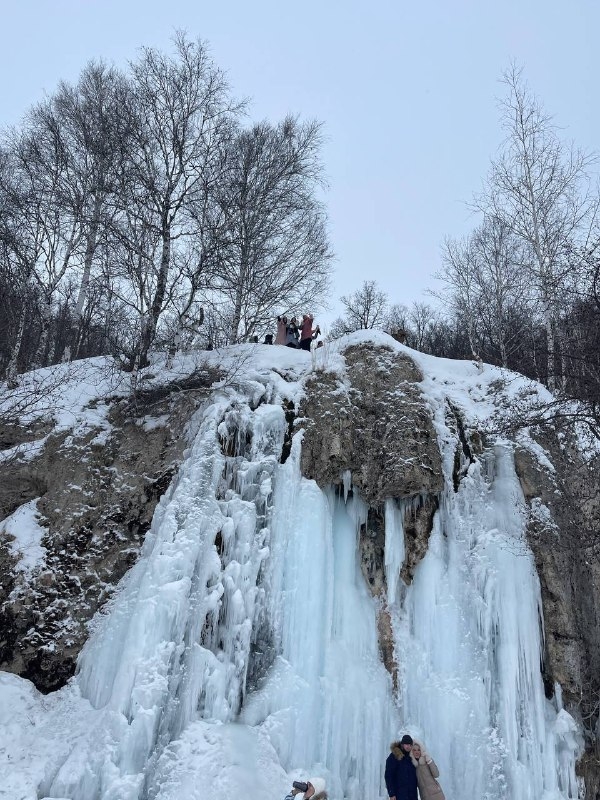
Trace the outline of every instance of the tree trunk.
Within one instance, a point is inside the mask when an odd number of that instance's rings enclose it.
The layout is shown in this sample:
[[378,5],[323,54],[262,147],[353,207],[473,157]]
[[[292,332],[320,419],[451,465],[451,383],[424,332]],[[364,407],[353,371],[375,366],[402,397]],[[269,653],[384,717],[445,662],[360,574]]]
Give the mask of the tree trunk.
[[17,334],[11,351],[11,355],[6,372],[6,377],[8,388],[15,389],[18,384],[17,380],[18,358],[21,347],[24,332],[26,313],[26,304],[23,303],[21,310]]
[[155,338],[159,318],[162,311],[165,294],[170,263],[171,244],[170,227],[164,226],[162,234],[162,245],[161,260],[157,284],[146,326],[142,336],[140,351],[140,369],[149,364],[148,357],[149,350]]
[[244,256],[240,267],[239,280],[236,289],[233,317],[230,332],[230,343],[233,344],[237,343],[239,339],[239,328],[241,320],[242,305],[245,291],[245,280],[247,267],[245,258]]
[[102,204],[100,196],[96,195],[91,223],[87,238],[84,261],[84,267],[72,321],[69,344],[65,350],[65,361],[69,361],[73,358],[77,358],[79,350],[81,337],[81,325],[83,314],[83,309],[88,296],[92,264],[96,249]]
[[35,358],[36,365],[43,367],[47,365],[48,355],[48,340],[51,317],[51,297],[48,297],[43,305],[41,313],[41,327],[40,338]]
[[552,311],[548,309],[545,316],[545,325],[547,344],[547,386],[552,391],[556,390],[555,356],[555,336],[554,321]]

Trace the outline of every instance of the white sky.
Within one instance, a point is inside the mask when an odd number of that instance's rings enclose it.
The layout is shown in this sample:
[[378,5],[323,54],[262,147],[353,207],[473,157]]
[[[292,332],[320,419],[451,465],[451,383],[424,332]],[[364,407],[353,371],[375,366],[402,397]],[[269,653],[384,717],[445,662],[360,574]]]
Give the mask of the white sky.
[[395,303],[427,299],[423,292],[435,284],[432,275],[439,267],[440,243],[446,235],[461,235],[474,223],[465,204],[479,188],[490,159],[501,141],[496,100],[503,91],[497,80],[513,59],[524,66],[528,81],[569,137],[590,150],[597,146],[600,0],[361,0],[306,0],[294,3],[271,0],[37,0],[0,0],[0,125],[15,124],[28,107],[62,79],[75,80],[87,60],[100,57],[123,67],[142,44],[168,48],[173,31],[180,28],[209,41],[216,63],[228,72],[235,94],[252,98],[251,116],[276,120],[289,111],[324,121],[328,141],[323,155],[330,185],[327,197],[336,265],[331,311],[325,319],[340,311],[336,298],[359,287],[364,279],[375,279]]

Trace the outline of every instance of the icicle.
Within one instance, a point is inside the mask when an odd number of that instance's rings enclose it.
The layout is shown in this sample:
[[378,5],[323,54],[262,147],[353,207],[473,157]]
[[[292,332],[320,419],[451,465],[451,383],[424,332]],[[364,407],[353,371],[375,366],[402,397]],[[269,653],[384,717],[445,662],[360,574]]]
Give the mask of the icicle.
[[267,731],[285,769],[325,773],[331,796],[356,800],[384,795],[383,767],[391,739],[397,732],[399,723],[391,700],[391,678],[381,663],[377,633],[377,606],[367,587],[358,562],[358,539],[360,527],[367,519],[368,506],[354,494],[346,502],[332,491],[326,495],[313,482],[302,479],[299,471],[300,443],[294,438],[290,457],[280,470],[276,486],[271,541],[269,617],[280,634],[280,659],[262,689],[248,697],[240,719]]
[[395,500],[387,499],[385,505],[385,569],[387,588],[387,598],[389,604],[393,604],[396,598],[398,581],[405,556],[404,529],[403,525],[404,513],[404,505],[399,508]]
[[342,476],[343,487],[344,497],[344,502],[346,502],[350,491],[352,486],[352,474],[350,470],[344,470]]
[[578,797],[574,769],[577,752],[575,723],[565,711],[557,712],[545,697],[540,670],[542,643],[540,627],[540,589],[533,561],[524,536],[524,502],[509,446],[500,444],[484,460],[471,465],[457,492],[448,487],[435,518],[427,554],[416,570],[413,583],[406,592],[405,611],[398,606],[393,610],[398,652],[402,652],[402,710],[416,735],[423,735],[441,770],[440,781],[447,795],[460,800],[475,797],[485,800],[560,800]]

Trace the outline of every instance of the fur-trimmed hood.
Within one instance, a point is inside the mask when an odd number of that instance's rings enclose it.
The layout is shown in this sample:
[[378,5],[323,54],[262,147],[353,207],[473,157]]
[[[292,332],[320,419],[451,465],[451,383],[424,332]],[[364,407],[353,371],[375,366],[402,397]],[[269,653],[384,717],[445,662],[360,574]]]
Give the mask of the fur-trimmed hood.
[[404,759],[408,754],[402,750],[400,740],[391,743],[390,748],[392,754],[399,760]]
[[413,763],[415,767],[426,764],[431,758],[431,757],[426,750],[425,746],[421,743],[417,741],[414,741],[412,746],[417,745],[421,750],[421,757],[417,760],[411,750],[410,756]]

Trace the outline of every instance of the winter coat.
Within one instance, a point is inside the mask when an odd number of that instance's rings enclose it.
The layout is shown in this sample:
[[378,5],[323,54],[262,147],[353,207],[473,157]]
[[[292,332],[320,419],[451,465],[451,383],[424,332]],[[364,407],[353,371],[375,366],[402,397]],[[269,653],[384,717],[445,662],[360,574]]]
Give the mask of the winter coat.
[[298,342],[298,329],[296,325],[289,323],[286,327],[286,340],[284,344],[297,346]]
[[275,340],[275,344],[282,345],[286,345],[286,322],[280,317],[277,323],[277,332]]
[[417,800],[417,784],[416,769],[411,758],[410,754],[406,754],[401,748],[399,741],[391,744],[391,752],[386,761],[385,772],[385,781],[388,794],[389,797],[394,797],[398,800]]
[[308,317],[303,320],[301,327],[300,339],[303,340],[307,339],[311,339],[313,334],[313,327],[312,329],[313,317]]
[[433,759],[422,749],[422,754],[418,761],[412,756],[411,759],[416,768],[416,773],[419,792],[420,800],[445,800],[445,796],[437,780],[439,776],[439,770]]

